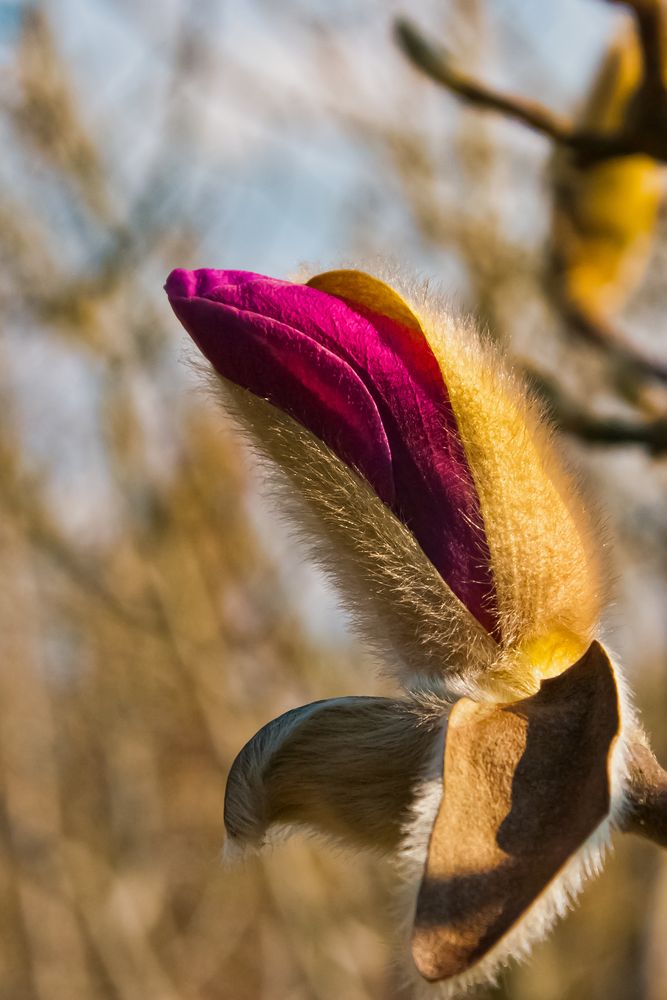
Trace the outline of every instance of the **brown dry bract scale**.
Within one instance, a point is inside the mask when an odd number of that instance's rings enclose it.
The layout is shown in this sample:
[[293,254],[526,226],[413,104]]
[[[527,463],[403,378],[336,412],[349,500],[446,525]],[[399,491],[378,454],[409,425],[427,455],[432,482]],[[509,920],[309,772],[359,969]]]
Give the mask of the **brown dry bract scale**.
[[449,720],[444,763],[444,793],[431,837],[425,874],[417,901],[412,951],[419,971],[429,981],[459,975],[485,956],[511,928],[608,814],[610,803],[609,757],[620,723],[618,700],[611,664],[597,641],[580,660],[562,675],[544,682],[538,695],[508,705],[478,704],[465,697],[454,706]]

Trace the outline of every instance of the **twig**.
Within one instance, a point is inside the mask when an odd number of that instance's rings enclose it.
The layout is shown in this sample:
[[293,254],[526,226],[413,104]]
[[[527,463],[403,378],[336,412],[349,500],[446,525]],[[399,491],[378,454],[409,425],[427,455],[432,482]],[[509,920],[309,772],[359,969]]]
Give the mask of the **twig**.
[[[398,19],[395,27],[398,44],[414,65],[432,79],[476,107],[497,112],[515,120],[575,152],[581,161],[587,162],[640,152],[667,163],[667,99],[662,70],[665,45],[665,8],[660,0],[607,0],[631,7],[636,17],[644,59],[644,79],[637,96],[635,111],[628,126],[612,134],[578,128],[574,123],[537,102],[513,95],[502,94],[454,68],[446,51],[430,42],[406,19]],[[619,332],[608,323],[585,312],[570,301],[559,296],[557,305],[578,335],[598,345],[620,363],[631,366],[638,375],[667,382],[667,364],[651,357],[627,342]],[[663,450],[663,427],[650,428],[651,449]],[[633,440],[637,429],[630,428],[628,440]],[[594,436],[591,440],[608,440]]]
[[570,144],[574,133],[573,125],[565,118],[554,113],[538,102],[511,95],[502,94],[457,70],[452,66],[446,51],[430,42],[407,20],[400,18],[396,21],[395,32],[399,46],[415,66],[435,81],[476,106],[501,113],[514,119],[562,144]]
[[643,80],[641,88],[645,99],[651,102],[666,103],[667,93],[665,89],[664,70],[666,59],[665,7],[662,0],[607,0],[607,2],[628,7],[634,16],[642,52],[643,70]]
[[525,373],[536,392],[546,404],[556,424],[565,432],[587,443],[604,446],[637,445],[642,446],[653,455],[667,454],[667,416],[648,421],[636,421],[617,418],[599,418],[585,411],[557,387],[555,383],[533,369],[527,368]]
[[667,453],[667,417],[645,423],[610,419],[606,420],[598,419],[582,413],[572,419],[564,429],[580,439],[592,444],[614,446],[633,444],[642,446],[653,455],[659,455]]
[[501,113],[548,137],[553,141],[578,153],[581,160],[587,162],[637,154],[643,154],[667,163],[667,108],[662,100],[645,103],[631,123],[617,132],[609,133],[579,128],[570,120],[555,113],[540,103],[514,95],[502,94],[457,70],[452,66],[445,50],[427,40],[412,23],[404,19],[398,19],[395,26],[396,36],[399,46],[415,66],[435,81],[477,107]]
[[582,338],[604,349],[606,353],[623,366],[629,366],[639,375],[649,377],[667,383],[667,363],[645,353],[638,346],[630,344],[613,324],[601,317],[595,317],[567,297],[560,295],[557,303],[564,318],[569,321],[571,328]]

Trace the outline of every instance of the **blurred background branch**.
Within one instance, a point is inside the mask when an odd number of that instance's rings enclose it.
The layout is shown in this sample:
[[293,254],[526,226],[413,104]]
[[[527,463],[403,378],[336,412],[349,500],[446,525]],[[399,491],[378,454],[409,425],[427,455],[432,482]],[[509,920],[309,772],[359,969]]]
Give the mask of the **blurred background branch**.
[[664,0],[607,0],[631,8],[635,15],[642,56],[642,80],[638,88],[633,117],[611,131],[598,128],[596,121],[583,126],[550,110],[539,102],[518,96],[500,93],[455,68],[446,50],[432,43],[408,20],[400,17],[396,22],[396,41],[414,65],[434,81],[477,107],[506,115],[576,153],[581,159],[589,162],[642,153],[658,160],[667,160],[667,137],[664,130],[667,117],[667,94],[664,77],[664,41],[666,33]]

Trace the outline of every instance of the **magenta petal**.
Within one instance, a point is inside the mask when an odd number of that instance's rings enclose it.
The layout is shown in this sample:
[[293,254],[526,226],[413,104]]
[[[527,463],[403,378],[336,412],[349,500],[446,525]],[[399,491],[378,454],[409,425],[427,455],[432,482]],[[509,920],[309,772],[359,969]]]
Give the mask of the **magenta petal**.
[[493,635],[498,631],[495,592],[478,497],[440,369],[424,337],[394,320],[305,285],[294,284],[246,272],[205,270],[187,272],[178,270],[171,273],[165,287],[178,318],[219,373],[282,408],[323,440],[349,465],[357,470],[410,530],[452,590]]
[[321,345],[294,329],[274,319],[203,298],[179,298],[170,299],[174,312],[216,370],[226,378],[264,398],[299,421],[354,467],[373,487],[384,502],[391,506],[395,498],[389,444],[374,401],[360,379],[350,367]]

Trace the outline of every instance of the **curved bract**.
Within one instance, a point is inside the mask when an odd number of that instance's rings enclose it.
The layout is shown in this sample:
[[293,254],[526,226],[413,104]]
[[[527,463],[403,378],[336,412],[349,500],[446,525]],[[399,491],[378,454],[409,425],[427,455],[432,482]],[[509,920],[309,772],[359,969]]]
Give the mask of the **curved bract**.
[[464,697],[455,705],[449,718],[444,766],[445,792],[433,825],[425,869],[417,899],[412,948],[417,967],[425,978],[436,981],[466,974],[477,966],[494,965],[543,934],[577,889],[583,873],[576,853],[590,839],[586,861],[599,865],[600,837],[611,808],[610,759],[620,728],[620,706],[611,662],[596,642],[580,660],[561,675],[545,681],[537,695],[505,705],[478,704]]
[[456,321],[419,291],[407,296],[362,271],[330,271],[299,285],[241,271],[173,271],[166,286],[173,309],[219,376],[221,399],[281,477],[276,497],[339,586],[356,621],[404,683],[405,700],[340,698],[295,710],[265,727],[242,749],[229,777],[225,816],[230,844],[259,847],[277,826],[304,825],[340,839],[393,852],[412,857],[413,961],[425,980],[443,983],[446,994],[485,977],[510,956],[522,954],[564,908],[598,858],[610,826],[623,807],[627,710],[618,687],[616,669],[598,642],[602,581],[596,529],[535,405],[492,345],[483,342],[469,323]]

